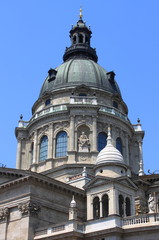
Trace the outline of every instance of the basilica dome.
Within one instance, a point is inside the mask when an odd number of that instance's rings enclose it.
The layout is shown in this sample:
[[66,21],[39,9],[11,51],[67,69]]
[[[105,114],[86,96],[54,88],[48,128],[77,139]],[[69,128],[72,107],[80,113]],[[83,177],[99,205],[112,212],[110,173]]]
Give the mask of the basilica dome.
[[80,18],[76,25],[72,27],[70,32],[71,46],[66,49],[63,58],[63,63],[58,67],[54,69],[50,69],[42,87],[40,93],[40,97],[48,93],[48,94],[58,90],[66,89],[76,87],[81,85],[85,85],[93,88],[103,90],[116,95],[121,98],[120,90],[114,78],[115,74],[114,72],[108,72],[97,63],[98,57],[96,53],[96,49],[90,46],[90,42],[92,31],[91,33],[90,27],[87,27],[84,21]]
[[118,86],[115,80],[111,81],[110,75],[114,73],[113,72],[109,73],[103,68],[101,66],[91,59],[84,58],[84,56],[81,56],[81,58],[78,58],[70,59],[65,62],[54,70],[52,69],[56,75],[54,79],[50,79],[50,76],[47,77],[43,85],[40,94],[40,98],[43,94],[52,92],[60,89],[74,87],[78,86],[82,84],[98,89],[102,89],[109,92],[113,94],[118,94],[118,96],[121,96],[121,94]]

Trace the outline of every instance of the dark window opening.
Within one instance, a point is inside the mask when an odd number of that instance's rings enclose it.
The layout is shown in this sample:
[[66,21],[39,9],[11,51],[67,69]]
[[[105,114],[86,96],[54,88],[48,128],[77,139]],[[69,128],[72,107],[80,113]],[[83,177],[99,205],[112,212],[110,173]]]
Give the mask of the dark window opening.
[[45,106],[49,105],[51,102],[50,98],[49,100],[48,98],[45,102]]
[[118,103],[115,101],[113,101],[113,107],[118,108]]
[[79,96],[87,96],[87,94],[85,93],[80,93]]
[[33,159],[34,151],[34,143],[32,141],[31,148],[31,165],[33,163]]
[[102,215],[103,217],[107,217],[109,214],[109,199],[107,194],[105,194],[102,198]]
[[129,197],[126,197],[126,216],[131,216],[131,206]]
[[79,43],[83,43],[83,35],[81,34],[79,34]]
[[119,136],[116,140],[116,148],[121,152],[119,153],[123,154],[122,143],[122,141],[120,137]]
[[107,134],[104,132],[100,132],[98,135],[98,151],[100,151],[106,146],[107,142]]
[[119,195],[119,216],[122,217],[124,216],[124,199],[122,195]]
[[73,39],[73,44],[76,44],[76,36],[74,36]]
[[99,219],[100,215],[100,204],[98,196],[97,198],[96,196],[93,200],[93,218],[95,219]]

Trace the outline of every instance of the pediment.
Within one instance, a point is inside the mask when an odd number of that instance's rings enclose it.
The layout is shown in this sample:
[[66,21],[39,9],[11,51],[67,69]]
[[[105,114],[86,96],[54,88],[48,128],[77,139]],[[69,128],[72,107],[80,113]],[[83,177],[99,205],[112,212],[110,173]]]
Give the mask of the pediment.
[[100,176],[98,176],[96,177],[84,186],[85,189],[97,187],[96,186],[106,185],[111,183],[112,181],[113,183],[113,179],[111,178],[104,177]]
[[133,183],[131,179],[126,176],[127,177],[123,177],[116,179],[116,182],[121,185],[124,185],[130,188],[130,187],[136,190],[137,188],[137,186]]
[[83,187],[86,189],[91,188],[93,188],[97,186],[105,185],[113,183],[117,183],[121,185],[124,185],[126,187],[131,188],[135,190],[137,189],[137,187],[132,181],[132,180],[127,177],[128,176],[117,178],[111,178],[99,176],[97,176]]

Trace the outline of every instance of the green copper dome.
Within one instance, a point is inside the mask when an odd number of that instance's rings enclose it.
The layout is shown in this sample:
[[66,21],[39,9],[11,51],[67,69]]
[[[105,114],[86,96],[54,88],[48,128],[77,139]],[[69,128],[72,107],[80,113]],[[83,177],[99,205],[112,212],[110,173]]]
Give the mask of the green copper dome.
[[92,31],[91,33],[90,27],[88,28],[85,23],[82,19],[81,16],[76,25],[71,28],[70,33],[71,45],[68,49],[67,47],[63,57],[64,63],[55,69],[49,69],[49,74],[45,80],[40,93],[40,97],[47,93],[49,93],[65,88],[70,88],[79,86],[83,84],[89,87],[92,87],[97,89],[101,89],[109,92],[113,94],[117,94],[121,98],[121,94],[118,86],[114,78],[115,74],[112,72],[108,72],[99,65],[97,63],[98,58],[95,49],[90,46],[90,42]]
[[44,82],[40,94],[40,98],[43,94],[47,93],[52,92],[59,89],[74,87],[84,84],[84,85],[95,88],[104,90],[114,94],[119,94],[119,96],[121,96],[119,88],[117,84],[114,80],[111,79],[111,74],[112,76],[113,72],[108,73],[106,70],[92,60],[90,59],[70,59],[64,63],[54,70],[53,70],[56,74],[55,79],[52,79],[48,76]]

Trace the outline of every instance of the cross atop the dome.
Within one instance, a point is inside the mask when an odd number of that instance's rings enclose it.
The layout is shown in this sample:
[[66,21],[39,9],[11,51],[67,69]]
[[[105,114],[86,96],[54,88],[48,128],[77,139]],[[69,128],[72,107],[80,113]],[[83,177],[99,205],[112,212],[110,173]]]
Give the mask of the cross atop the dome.
[[82,21],[83,14],[82,13],[82,7],[80,7],[80,12],[79,16]]

